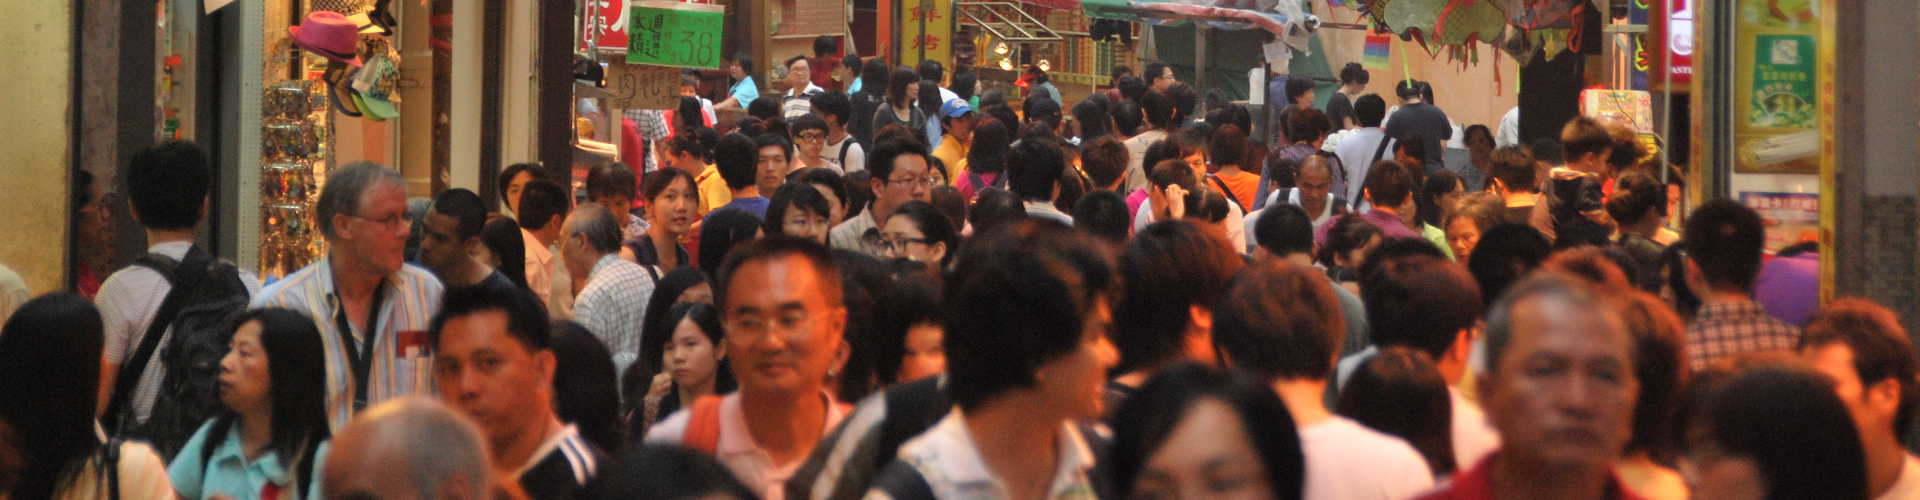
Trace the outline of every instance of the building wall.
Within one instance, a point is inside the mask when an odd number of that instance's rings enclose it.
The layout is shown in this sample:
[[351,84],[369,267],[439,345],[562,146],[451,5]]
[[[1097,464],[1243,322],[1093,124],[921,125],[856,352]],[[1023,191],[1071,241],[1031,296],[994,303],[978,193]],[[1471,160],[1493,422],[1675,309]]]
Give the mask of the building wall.
[[0,243],[0,262],[18,272],[34,294],[64,288],[69,234],[67,211],[70,190],[72,75],[74,11],[70,2],[17,2],[10,5],[5,16],[0,16],[0,67],[33,68],[0,80],[0,95],[8,96],[8,119],[0,121],[0,161],[6,175],[0,175],[0,209],[0,231],[13,236]]
[[[1481,123],[1496,131],[1501,117],[1517,104],[1518,72],[1519,65],[1502,51],[1486,43],[1477,44],[1478,64],[1462,66],[1460,62],[1449,62],[1444,52],[1432,57],[1415,42],[1395,41],[1387,68],[1369,70],[1370,80],[1367,91],[1380,94],[1392,106],[1398,103],[1392,90],[1399,80],[1410,77],[1432,83],[1437,104],[1450,118],[1463,127]],[[1362,61],[1366,32],[1359,30],[1323,28],[1318,33],[1335,76],[1346,63]],[[1358,12],[1344,7],[1329,9],[1323,2],[1312,2],[1315,13],[1322,21],[1348,23],[1355,22]],[[1495,58],[1499,59],[1496,72]],[[1403,64],[1403,51],[1407,59]]]

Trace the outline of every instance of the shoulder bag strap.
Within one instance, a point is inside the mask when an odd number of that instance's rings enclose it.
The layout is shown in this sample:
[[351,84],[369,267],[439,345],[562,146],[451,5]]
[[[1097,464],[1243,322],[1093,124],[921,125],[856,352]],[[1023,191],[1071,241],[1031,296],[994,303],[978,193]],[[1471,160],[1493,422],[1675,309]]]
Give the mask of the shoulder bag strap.
[[168,268],[162,266],[171,259],[161,255],[151,254],[136,261],[136,265],[148,267],[160,273],[172,286],[144,333],[140,344],[132,356],[123,361],[103,421],[116,424],[116,431],[122,431],[132,419],[128,410],[133,398],[133,393],[147,366],[151,361],[167,328],[185,306],[188,298],[199,284],[213,259],[197,246],[190,249],[184,260]]
[[1217,175],[1209,174],[1206,178],[1210,181],[1219,189],[1225,198],[1236,206],[1239,206],[1244,213],[1248,210],[1243,206],[1233,193]]

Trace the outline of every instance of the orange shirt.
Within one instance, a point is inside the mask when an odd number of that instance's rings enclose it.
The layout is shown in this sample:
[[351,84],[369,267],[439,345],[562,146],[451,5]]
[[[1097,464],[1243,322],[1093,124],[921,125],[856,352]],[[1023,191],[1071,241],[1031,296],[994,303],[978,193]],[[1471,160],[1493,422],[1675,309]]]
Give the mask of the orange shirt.
[[1225,185],[1230,192],[1226,193],[1236,199],[1244,209],[1254,206],[1259,180],[1259,175],[1237,170],[1233,171],[1223,170],[1213,175]]

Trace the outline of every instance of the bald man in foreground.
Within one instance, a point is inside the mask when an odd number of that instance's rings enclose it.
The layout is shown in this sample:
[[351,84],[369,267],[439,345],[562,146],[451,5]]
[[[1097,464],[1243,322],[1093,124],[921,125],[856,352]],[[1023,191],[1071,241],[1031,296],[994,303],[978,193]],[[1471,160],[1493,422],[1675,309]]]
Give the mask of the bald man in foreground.
[[325,468],[323,495],[328,500],[380,499],[385,500],[461,500],[491,498],[493,493],[487,447],[480,431],[474,424],[442,404],[426,398],[409,397],[386,402],[363,411],[334,439]]

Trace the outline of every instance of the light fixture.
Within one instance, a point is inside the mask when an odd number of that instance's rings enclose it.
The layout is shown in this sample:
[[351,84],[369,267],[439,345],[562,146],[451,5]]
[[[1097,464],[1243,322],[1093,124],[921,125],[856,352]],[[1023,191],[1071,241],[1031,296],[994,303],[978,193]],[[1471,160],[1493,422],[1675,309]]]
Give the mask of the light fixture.
[[1009,54],[1010,50],[1009,46],[1004,42],[1000,42],[995,44],[994,49],[994,54],[1003,56]]
[[1036,64],[1042,72],[1051,72],[1051,66],[1049,60],[1043,59]]
[[1011,58],[1002,58],[999,63],[1000,69],[1004,71],[1012,71],[1014,68]]

